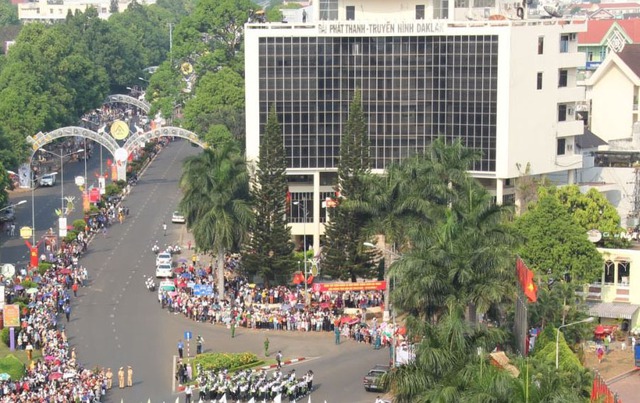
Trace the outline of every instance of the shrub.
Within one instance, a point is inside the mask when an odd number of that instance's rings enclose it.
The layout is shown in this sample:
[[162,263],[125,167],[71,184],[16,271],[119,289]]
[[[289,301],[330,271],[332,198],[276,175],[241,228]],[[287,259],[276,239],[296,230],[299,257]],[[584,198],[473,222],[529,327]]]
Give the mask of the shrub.
[[77,239],[78,233],[78,231],[74,230],[69,230],[67,233],[66,237],[64,239],[65,242],[69,243]]
[[9,346],[10,344],[10,338],[9,340],[10,334],[10,328],[8,327],[4,327],[6,328],[3,328],[0,334],[2,341],[6,346]]
[[260,362],[258,358],[255,354],[247,352],[242,353],[209,353],[201,354],[194,358],[193,363],[194,369],[201,365],[202,369],[206,371],[211,370],[217,370],[226,369],[230,371],[234,371],[241,368],[251,366]]
[[38,287],[38,284],[30,280],[25,280],[21,282],[21,284],[24,288],[25,290],[29,288],[33,288]]
[[116,183],[111,183],[105,186],[105,193],[104,195],[105,197],[117,195],[120,193],[121,189]]
[[[0,360],[0,373],[8,373],[12,380],[18,380],[22,378],[24,374],[25,367],[23,363],[15,356],[12,354],[10,354]],[[6,327],[2,332],[2,336],[4,341],[4,331],[7,330],[7,344],[8,342],[8,330]]]
[[85,221],[82,219],[77,219],[73,221],[72,225],[74,229],[75,230],[79,232],[83,231],[85,229],[86,225]]
[[45,274],[52,266],[52,264],[47,262],[40,262],[38,266],[38,272],[41,276]]

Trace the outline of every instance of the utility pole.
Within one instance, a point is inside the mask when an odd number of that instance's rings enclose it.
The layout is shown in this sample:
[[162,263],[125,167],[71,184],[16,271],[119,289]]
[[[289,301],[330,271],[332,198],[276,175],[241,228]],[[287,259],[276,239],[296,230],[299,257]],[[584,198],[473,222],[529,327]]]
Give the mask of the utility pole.
[[170,60],[171,66],[173,66],[173,62],[172,45],[172,33],[173,23],[170,22],[168,25],[169,25],[169,29],[170,43],[169,42],[170,48]]

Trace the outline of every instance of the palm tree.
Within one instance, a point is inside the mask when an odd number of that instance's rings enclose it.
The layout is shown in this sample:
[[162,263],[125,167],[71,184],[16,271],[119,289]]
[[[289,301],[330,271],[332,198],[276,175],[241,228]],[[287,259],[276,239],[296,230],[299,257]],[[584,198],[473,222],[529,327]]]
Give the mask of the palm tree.
[[180,203],[180,208],[185,215],[187,226],[192,232],[197,246],[205,252],[210,252],[216,257],[218,289],[220,299],[224,299],[224,272],[225,254],[232,250],[237,250],[240,244],[245,240],[249,226],[253,220],[253,214],[249,201],[249,176],[244,158],[235,142],[230,137],[217,143],[215,149],[205,149],[202,154],[187,159],[184,164],[184,170],[179,184],[183,192],[183,198]]

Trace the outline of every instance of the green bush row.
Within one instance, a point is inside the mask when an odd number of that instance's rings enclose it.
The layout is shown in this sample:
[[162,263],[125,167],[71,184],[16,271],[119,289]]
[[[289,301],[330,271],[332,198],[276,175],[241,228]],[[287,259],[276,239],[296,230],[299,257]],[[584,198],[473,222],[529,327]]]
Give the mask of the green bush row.
[[200,365],[204,371],[226,369],[230,371],[234,371],[256,365],[260,362],[256,354],[246,352],[242,353],[205,353],[199,355],[193,359],[193,365],[195,369]]

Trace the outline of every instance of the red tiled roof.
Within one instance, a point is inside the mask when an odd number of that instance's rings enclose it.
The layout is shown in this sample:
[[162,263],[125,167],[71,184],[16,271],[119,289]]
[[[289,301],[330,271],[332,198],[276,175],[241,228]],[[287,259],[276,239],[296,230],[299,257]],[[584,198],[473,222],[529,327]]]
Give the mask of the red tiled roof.
[[632,43],[640,43],[640,19],[623,19],[621,20],[608,19],[604,20],[587,20],[587,31],[578,33],[578,42],[580,45],[591,44],[600,44],[613,24],[617,23],[620,27],[632,41]]
[[597,44],[601,42],[604,36],[609,30],[610,28],[617,20],[610,19],[606,20],[587,20],[587,31],[578,33],[578,44]]

